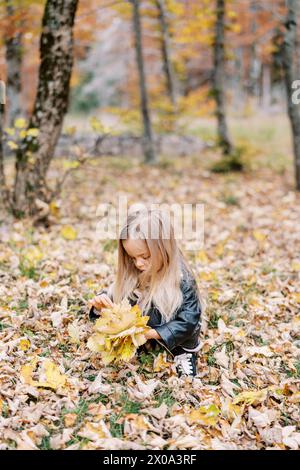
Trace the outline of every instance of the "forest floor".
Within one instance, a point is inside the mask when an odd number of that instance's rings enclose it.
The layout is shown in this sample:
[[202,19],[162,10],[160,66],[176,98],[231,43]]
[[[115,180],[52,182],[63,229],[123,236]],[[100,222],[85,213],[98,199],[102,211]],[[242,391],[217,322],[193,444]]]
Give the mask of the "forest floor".
[[[0,449],[296,449],[300,447],[299,411],[300,397],[300,314],[300,195],[294,192],[291,170],[266,166],[259,168],[259,160],[244,173],[216,174],[210,172],[208,163],[216,159],[216,154],[209,149],[203,155],[162,160],[157,166],[147,167],[135,159],[108,157],[94,158],[67,181],[61,197],[52,207],[53,223],[49,228],[32,227],[29,220],[14,221],[9,217],[2,217],[0,227],[0,412]],[[202,346],[198,361],[199,374],[194,380],[177,378],[169,357],[159,350],[135,358],[126,366],[103,366],[98,356],[87,349],[86,341],[93,329],[87,317],[87,301],[99,290],[113,282],[116,265],[116,241],[97,239],[98,205],[104,203],[118,204],[119,195],[128,196],[128,202],[205,204],[204,247],[186,253],[207,303],[202,323]],[[51,176],[56,177],[64,168],[58,158],[53,164]]]

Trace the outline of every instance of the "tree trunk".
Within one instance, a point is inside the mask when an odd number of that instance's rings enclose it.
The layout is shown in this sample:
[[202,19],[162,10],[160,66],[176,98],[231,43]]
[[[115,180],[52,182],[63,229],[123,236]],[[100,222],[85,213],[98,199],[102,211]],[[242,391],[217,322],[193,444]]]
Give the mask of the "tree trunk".
[[[250,47],[250,51],[249,78],[248,77],[247,89],[248,93],[258,99],[259,93],[259,80],[261,69],[261,65],[260,60],[257,54],[257,46],[256,41],[254,38]],[[257,32],[257,17],[256,17],[258,10],[259,6],[257,0],[252,0],[250,7],[250,11],[253,13],[253,17],[251,25],[251,33],[255,39]]]
[[234,109],[240,112],[244,109],[245,105],[245,95],[243,85],[244,60],[244,54],[243,47],[238,47],[235,52],[234,71],[234,76],[232,81],[233,87],[233,103]]
[[144,64],[142,46],[141,21],[139,8],[140,4],[140,0],[131,0],[133,7],[133,24],[135,39],[135,43],[136,57],[139,76],[140,98],[144,129],[143,145],[145,158],[146,163],[152,163],[156,161],[154,147],[152,130],[148,100],[146,81],[144,68]]
[[229,136],[227,125],[225,107],[224,77],[225,71],[225,48],[224,44],[225,40],[225,0],[216,0],[216,4],[217,14],[215,30],[214,53],[214,88],[213,92],[216,102],[216,113],[218,125],[218,139],[224,155],[229,155],[232,151],[232,145]]
[[264,64],[262,68],[262,94],[261,101],[264,112],[268,112],[270,110],[271,98],[271,72],[270,65],[268,64]]
[[[7,113],[7,123],[9,127],[13,125],[15,118],[21,115],[21,74],[22,52],[22,34],[20,31],[16,31],[12,36],[5,39],[7,72],[7,100],[8,104]],[[14,7],[11,0],[6,0],[6,8],[8,19],[14,15]],[[15,25],[17,30],[18,25]]]
[[6,92],[6,87],[4,82],[0,79],[0,203],[7,210],[11,209],[11,205],[10,192],[6,184],[6,181],[4,167],[3,139],[3,132],[5,116]]
[[3,135],[4,115],[4,105],[1,101],[1,96],[0,98],[0,201],[4,206],[5,204],[5,181],[4,164],[3,143]]
[[166,81],[167,91],[171,102],[174,108],[176,104],[175,88],[174,83],[174,73],[170,56],[170,42],[169,35],[168,26],[166,18],[165,5],[165,0],[156,0],[156,3],[159,15],[159,19],[161,30],[161,47],[163,63],[163,68]]
[[298,108],[298,104],[294,103],[292,99],[293,89],[293,82],[299,78],[297,72],[294,61],[295,55],[295,49],[297,33],[297,23],[299,4],[299,0],[287,0],[288,11],[285,23],[285,33],[282,48],[282,61],[287,98],[287,105],[288,113],[291,125],[293,141],[296,187],[300,192],[300,114]]
[[33,215],[36,211],[36,199],[47,201],[46,173],[54,153],[55,147],[62,128],[64,116],[67,110],[69,98],[69,88],[73,62],[73,28],[78,0],[47,0],[42,22],[42,32],[40,42],[40,63],[37,93],[33,111],[28,128],[36,128],[40,131],[37,137],[26,136],[16,153],[16,175],[13,199],[15,214],[20,215],[28,214]]

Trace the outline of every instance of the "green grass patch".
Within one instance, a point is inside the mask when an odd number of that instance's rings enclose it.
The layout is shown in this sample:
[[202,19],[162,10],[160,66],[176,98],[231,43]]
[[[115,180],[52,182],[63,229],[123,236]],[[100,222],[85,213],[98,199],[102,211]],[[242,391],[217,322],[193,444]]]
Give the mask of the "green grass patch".
[[116,421],[118,421],[120,417],[121,416],[113,413],[110,417],[109,419],[110,429],[111,436],[117,438],[122,438],[124,434],[124,427],[123,423],[119,423]]
[[75,435],[66,443],[66,447],[70,447],[72,445],[79,444],[79,449],[82,449],[84,445],[85,445],[92,441],[91,440],[87,438],[83,438],[83,437],[77,435],[77,434],[73,434]]
[[41,442],[39,446],[38,444],[38,448],[41,450],[53,450],[51,449],[50,440],[50,436],[44,436]]
[[157,403],[157,407],[161,406],[162,403],[164,403],[169,407],[171,407],[176,401],[171,390],[167,389],[164,390],[159,392],[155,397],[155,399]]
[[18,314],[22,314],[24,311],[28,309],[28,301],[26,298],[24,299],[19,300],[18,306],[14,306],[10,308],[16,312],[17,316]]
[[221,316],[214,312],[209,315],[208,328],[211,329],[217,329],[218,327],[218,321],[221,317]]
[[28,266],[21,261],[19,265],[19,268],[22,276],[32,279],[36,281],[39,279],[39,274],[37,270],[34,266]]
[[11,325],[3,322],[0,322],[0,332],[7,328],[11,327]]
[[300,361],[295,361],[293,365],[294,365],[295,369],[296,370],[285,367],[286,375],[290,378],[295,378],[300,379]]

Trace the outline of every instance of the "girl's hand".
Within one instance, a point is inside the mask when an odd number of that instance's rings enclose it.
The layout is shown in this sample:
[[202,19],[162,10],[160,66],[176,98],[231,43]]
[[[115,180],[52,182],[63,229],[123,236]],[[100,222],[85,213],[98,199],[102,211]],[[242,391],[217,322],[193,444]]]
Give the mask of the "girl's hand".
[[158,333],[155,329],[152,329],[148,330],[145,334],[145,336],[147,340],[152,339],[161,339],[160,335]]
[[90,309],[93,305],[97,310],[100,310],[105,307],[111,307],[113,306],[113,302],[112,301],[107,294],[103,294],[96,296],[88,302],[89,307]]

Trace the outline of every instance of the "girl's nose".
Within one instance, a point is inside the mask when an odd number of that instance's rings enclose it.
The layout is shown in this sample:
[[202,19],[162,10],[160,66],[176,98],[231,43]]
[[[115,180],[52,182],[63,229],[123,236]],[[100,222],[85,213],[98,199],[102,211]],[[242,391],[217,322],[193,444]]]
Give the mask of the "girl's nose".
[[144,265],[142,260],[137,260],[136,263],[136,267],[139,269],[143,268]]

